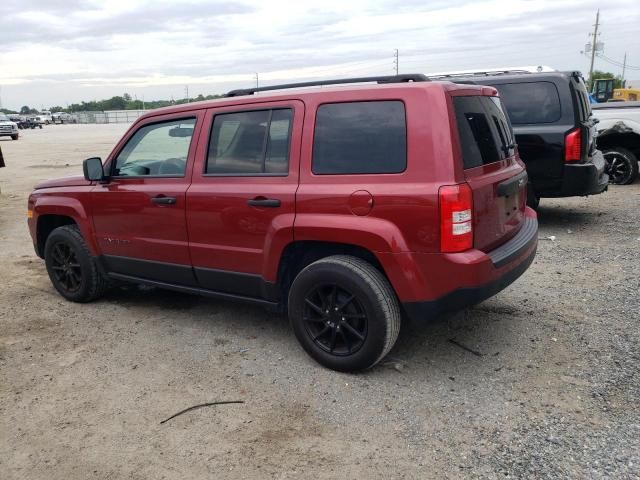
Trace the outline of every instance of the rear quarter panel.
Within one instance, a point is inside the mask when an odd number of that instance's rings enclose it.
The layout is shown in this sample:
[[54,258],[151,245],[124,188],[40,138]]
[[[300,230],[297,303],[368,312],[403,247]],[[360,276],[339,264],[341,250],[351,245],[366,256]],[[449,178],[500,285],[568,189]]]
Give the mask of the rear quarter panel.
[[[390,88],[357,92],[336,92],[305,98],[306,110],[301,150],[301,179],[296,199],[295,240],[321,240],[359,245],[374,252],[403,252],[412,251],[435,252],[439,246],[438,189],[441,184],[453,182],[455,173],[453,169],[451,135],[445,89],[432,86],[432,88]],[[407,123],[407,169],[398,174],[318,175],[312,173],[312,160],[314,129],[317,107],[326,103],[399,99],[404,103]],[[366,216],[355,215],[348,204],[351,193],[363,190],[369,192],[373,198],[373,206]]]

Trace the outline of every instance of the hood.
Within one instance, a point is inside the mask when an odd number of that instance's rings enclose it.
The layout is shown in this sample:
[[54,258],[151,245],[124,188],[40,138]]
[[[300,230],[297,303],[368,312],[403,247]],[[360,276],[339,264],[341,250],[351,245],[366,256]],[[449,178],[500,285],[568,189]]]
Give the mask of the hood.
[[0,120],[0,125],[7,125],[16,126],[17,128],[17,123],[9,120]]
[[54,179],[46,180],[39,183],[34,187],[36,190],[39,189],[59,187],[76,186],[86,186],[91,185],[91,182],[85,179],[84,176],[78,175],[80,176],[73,176],[65,177]]

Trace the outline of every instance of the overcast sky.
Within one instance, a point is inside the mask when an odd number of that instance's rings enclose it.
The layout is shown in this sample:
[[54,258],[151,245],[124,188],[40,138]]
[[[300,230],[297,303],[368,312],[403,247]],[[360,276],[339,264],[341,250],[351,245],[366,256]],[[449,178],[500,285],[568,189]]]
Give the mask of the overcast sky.
[[[394,73],[393,52],[398,47],[401,73],[430,72],[544,64],[559,69],[588,71],[589,61],[582,53],[599,6],[601,10],[601,39],[606,57],[621,62],[626,50],[630,66],[640,67],[640,0],[512,0],[476,1],[454,0],[400,0],[380,1],[342,0],[292,1],[270,0],[189,1],[127,0],[5,0],[0,3],[0,96],[4,108],[18,109],[23,105],[40,108],[120,95],[126,92],[140,99],[182,98],[188,84],[190,97],[254,85],[257,71],[262,85],[295,80]],[[596,68],[620,74],[622,69],[597,58]],[[640,69],[627,71],[627,77],[640,85]]]

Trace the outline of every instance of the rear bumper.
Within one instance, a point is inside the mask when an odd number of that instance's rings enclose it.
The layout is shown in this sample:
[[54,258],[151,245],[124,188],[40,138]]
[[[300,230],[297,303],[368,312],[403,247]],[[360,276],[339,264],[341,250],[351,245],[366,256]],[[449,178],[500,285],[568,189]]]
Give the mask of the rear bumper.
[[[473,260],[465,263],[465,259],[470,257],[449,258],[451,262],[451,275],[460,275],[456,280],[462,285],[435,299],[415,301],[402,302],[402,306],[410,321],[415,324],[421,324],[427,322],[442,313],[460,310],[478,303],[494,295],[508,286],[524,273],[533,261],[536,253],[538,236],[538,228],[537,219],[534,212],[527,208],[527,215],[523,226],[516,236],[493,251],[486,253],[476,251]],[[465,285],[464,278],[469,284]]]
[[563,178],[560,195],[557,195],[563,197],[574,196],[582,196],[598,194],[606,190],[608,186],[608,176],[605,172],[605,162],[603,154],[597,149],[591,158],[591,162],[582,164],[566,164],[564,167]]

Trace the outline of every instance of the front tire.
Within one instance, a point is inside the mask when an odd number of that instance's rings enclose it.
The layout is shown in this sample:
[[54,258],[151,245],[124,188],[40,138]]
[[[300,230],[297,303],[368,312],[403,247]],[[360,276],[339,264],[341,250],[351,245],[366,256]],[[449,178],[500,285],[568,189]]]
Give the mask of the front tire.
[[288,298],[289,316],[295,335],[306,352],[320,364],[334,370],[350,372],[369,369],[385,357],[396,342],[400,328],[401,314],[395,293],[385,276],[369,263],[359,258],[345,255],[336,255],[321,259],[309,265],[298,274],[291,287]]
[[631,184],[638,176],[638,160],[632,152],[624,148],[618,147],[614,147],[603,150],[604,157],[606,162],[606,172],[609,176],[609,183],[613,184],[622,185]]
[[96,260],[89,250],[77,226],[73,225],[67,225],[54,229],[47,239],[45,246],[45,263],[51,282],[58,292],[66,299],[74,302],[85,303],[96,299],[102,296],[108,287],[108,282],[99,269]]
[[14,140],[14,141],[19,139],[19,135],[17,134],[13,135],[11,135],[11,139]]

